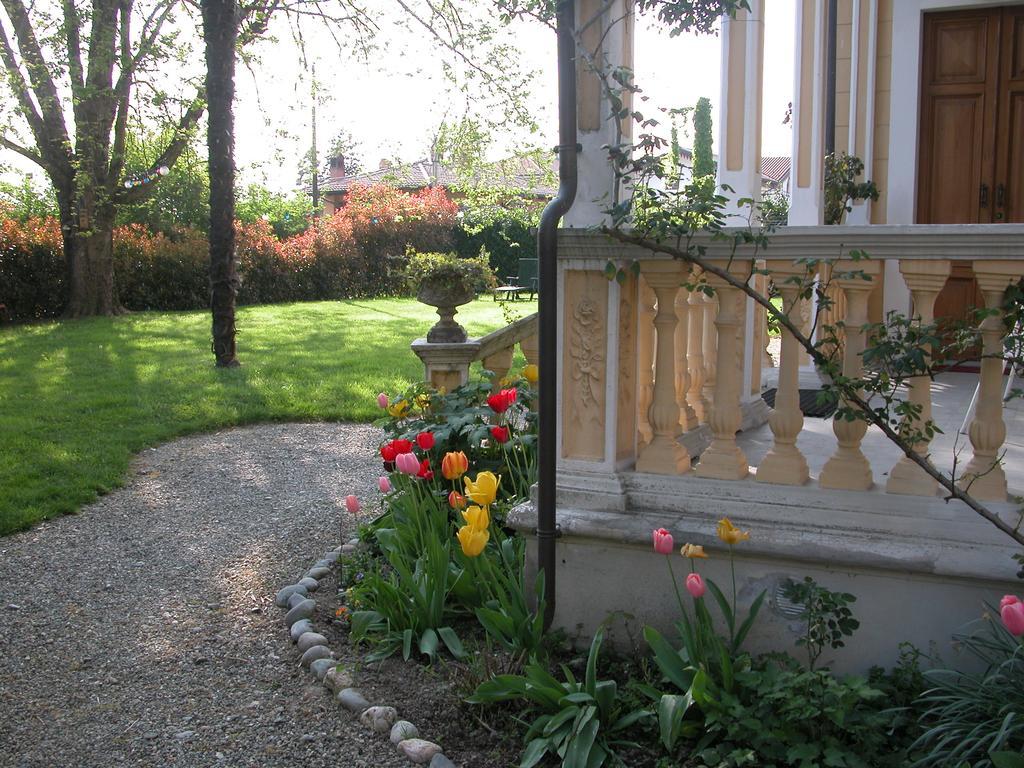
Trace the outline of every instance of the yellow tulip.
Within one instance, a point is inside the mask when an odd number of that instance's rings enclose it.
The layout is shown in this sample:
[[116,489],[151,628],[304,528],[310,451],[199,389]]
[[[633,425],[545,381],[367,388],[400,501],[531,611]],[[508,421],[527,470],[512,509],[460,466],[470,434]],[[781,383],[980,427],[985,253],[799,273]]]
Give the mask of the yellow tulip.
[[489,471],[485,471],[478,474],[475,481],[471,481],[467,476],[465,479],[466,493],[466,497],[481,506],[487,506],[491,504],[495,501],[500,480],[499,478]]
[[426,410],[430,405],[431,400],[430,395],[426,394],[421,394],[415,397],[416,406],[421,410]]
[[466,508],[461,513],[468,525],[476,530],[485,530],[489,528],[490,521],[488,508],[473,505]]
[[750,540],[750,532],[744,532],[737,528],[726,516],[719,521],[717,528],[717,536],[724,542],[731,545],[734,545],[742,541]]
[[536,384],[539,379],[539,369],[537,365],[533,364],[528,364],[523,369],[523,377],[531,384]]
[[489,533],[487,529],[478,530],[469,524],[460,528],[457,533],[457,538],[462,548],[463,553],[469,557],[476,557],[480,555],[485,548],[489,538]]
[[705,553],[702,545],[695,545],[688,543],[681,548],[680,554],[684,557],[692,559],[707,559],[708,555]]
[[388,413],[393,417],[397,419],[403,418],[407,413],[409,409],[409,404],[407,400],[404,399],[388,407]]

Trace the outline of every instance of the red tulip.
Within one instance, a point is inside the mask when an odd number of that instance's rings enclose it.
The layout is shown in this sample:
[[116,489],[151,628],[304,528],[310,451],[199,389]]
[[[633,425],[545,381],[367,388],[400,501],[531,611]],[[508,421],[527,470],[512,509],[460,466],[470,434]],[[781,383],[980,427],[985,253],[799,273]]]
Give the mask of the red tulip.
[[1002,606],[1000,614],[1004,625],[1011,635],[1018,637],[1024,636],[1024,603],[1019,601],[1007,604]]
[[696,599],[703,597],[706,591],[706,586],[701,576],[697,573],[691,573],[686,577],[685,586],[690,595]]
[[416,437],[416,442],[422,451],[428,451],[434,447],[435,443],[435,436],[429,431],[420,432]]
[[517,400],[517,388],[501,389],[500,394],[505,398],[507,402],[509,407],[514,404]]
[[510,438],[510,432],[507,427],[495,426],[490,428],[490,433],[492,436],[498,443],[503,444],[508,442]]
[[488,406],[496,413],[503,414],[508,408],[510,404],[507,398],[504,394],[498,393],[488,396],[487,401]]
[[360,503],[358,499],[355,495],[347,495],[345,501],[346,507],[349,512],[356,515],[360,510]]
[[380,455],[385,462],[392,463],[396,460],[397,452],[392,443],[384,444],[380,449]]
[[411,452],[413,449],[413,444],[411,441],[404,439],[396,439],[390,443],[394,447],[396,454],[407,453]]
[[419,477],[428,480],[433,480],[434,474],[430,467],[430,463],[428,459],[424,459],[420,463],[417,475]]
[[659,554],[672,554],[674,550],[674,541],[670,532],[663,528],[659,528],[652,532],[654,551]]

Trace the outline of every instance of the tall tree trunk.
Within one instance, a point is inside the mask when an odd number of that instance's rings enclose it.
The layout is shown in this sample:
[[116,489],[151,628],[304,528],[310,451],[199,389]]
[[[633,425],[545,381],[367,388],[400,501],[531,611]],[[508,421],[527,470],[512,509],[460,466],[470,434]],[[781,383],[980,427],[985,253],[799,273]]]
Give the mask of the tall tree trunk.
[[60,205],[60,215],[68,278],[69,300],[64,312],[65,317],[109,316],[122,313],[123,309],[118,300],[114,280],[113,243],[114,214],[112,209],[96,211],[82,208],[66,210],[67,206]]
[[234,144],[232,104],[234,92],[235,50],[239,24],[238,7],[235,0],[203,0],[202,5],[207,68],[206,85],[208,104],[208,159],[210,182],[210,220],[209,235],[213,348],[217,366],[237,367],[235,337],[235,306],[238,284],[234,220]]

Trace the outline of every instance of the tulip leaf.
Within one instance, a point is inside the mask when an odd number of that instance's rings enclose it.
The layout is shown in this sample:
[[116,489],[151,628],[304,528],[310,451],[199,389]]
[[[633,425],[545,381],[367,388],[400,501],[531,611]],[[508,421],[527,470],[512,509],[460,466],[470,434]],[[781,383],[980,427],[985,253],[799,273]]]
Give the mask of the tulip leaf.
[[602,718],[609,719],[612,713],[612,709],[617,693],[617,683],[613,680],[606,680],[596,683],[594,697],[597,702]]
[[557,714],[550,718],[543,729],[543,736],[550,736],[569,721],[575,718],[580,711],[578,707],[565,707]]
[[730,637],[733,637],[735,633],[735,618],[732,608],[724,595],[719,588],[711,579],[707,579],[705,582],[718,605],[725,619],[730,631]]
[[989,756],[991,759],[995,768],[1024,768],[1024,756],[1018,753],[1006,751],[1000,751],[998,752],[990,752]]
[[405,630],[402,635],[402,648],[403,658],[407,661],[410,659],[412,646],[413,632],[411,628]]
[[466,653],[462,644],[458,637],[452,628],[448,627],[439,627],[437,632],[455,659],[460,660],[466,658]]
[[532,768],[538,764],[549,751],[549,740],[544,738],[537,738],[530,742],[524,751],[518,768]]
[[585,687],[586,691],[593,696],[595,694],[596,680],[596,667],[601,646],[603,639],[604,631],[602,626],[595,634],[590,649],[586,668]]
[[567,703],[574,704],[590,704],[595,703],[595,698],[585,691],[581,691],[568,694],[562,697],[559,701],[559,705],[563,705]]
[[681,735],[681,731],[684,717],[693,703],[693,696],[689,692],[684,695],[663,695],[658,706],[658,713],[660,736],[661,742],[668,751],[672,752]]
[[563,762],[563,768],[585,768],[589,764],[590,754],[600,727],[600,722],[596,715],[596,707],[588,707],[578,717],[571,740],[566,750]]
[[682,691],[688,691],[693,680],[694,670],[686,666],[676,650],[652,627],[646,626],[643,631],[644,638],[655,654],[655,661],[661,672],[674,684]]
[[436,656],[438,645],[438,637],[436,632],[432,629],[427,628],[422,634],[419,640],[419,652],[429,657],[433,661]]
[[759,612],[767,593],[767,590],[763,590],[751,605],[747,616],[736,635],[734,640],[732,649],[733,653],[737,653],[751,628]]

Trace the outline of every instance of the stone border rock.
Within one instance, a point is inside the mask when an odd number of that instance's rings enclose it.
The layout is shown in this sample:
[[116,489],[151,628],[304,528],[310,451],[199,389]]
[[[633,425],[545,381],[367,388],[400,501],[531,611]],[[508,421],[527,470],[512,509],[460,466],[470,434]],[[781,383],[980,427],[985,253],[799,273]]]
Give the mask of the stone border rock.
[[286,612],[284,618],[291,640],[301,654],[300,664],[329,689],[340,707],[358,717],[360,723],[373,732],[387,735],[398,751],[415,764],[426,765],[430,768],[456,768],[455,764],[444,755],[439,745],[421,738],[415,725],[405,720],[400,720],[394,707],[383,705],[372,705],[354,685],[351,675],[336,664],[326,636],[315,631],[312,619],[318,605],[312,594],[319,590],[321,580],[331,575],[343,555],[354,554],[361,545],[359,539],[352,540],[328,552],[310,568],[300,580],[281,589],[276,595],[275,604]]

